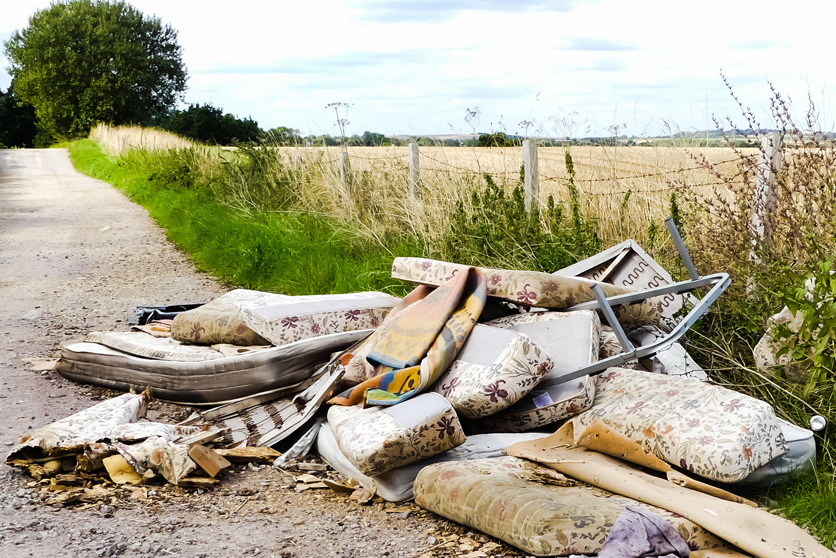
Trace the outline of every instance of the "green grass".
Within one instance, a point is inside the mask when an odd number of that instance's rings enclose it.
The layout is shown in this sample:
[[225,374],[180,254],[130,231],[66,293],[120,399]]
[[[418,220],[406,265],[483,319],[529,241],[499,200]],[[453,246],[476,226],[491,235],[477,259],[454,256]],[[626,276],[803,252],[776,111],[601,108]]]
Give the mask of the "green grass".
[[780,487],[773,488],[768,495],[773,501],[770,506],[777,513],[804,527],[819,538],[823,545],[832,549],[836,543],[836,488],[832,474],[822,473],[827,470],[826,464],[821,463],[816,472],[801,476]]
[[95,142],[84,140],[69,145],[72,162],[80,172],[108,182],[148,210],[150,215],[164,228],[168,237],[194,260],[198,268],[231,285],[292,295],[339,293],[374,290],[403,295],[407,289],[403,283],[389,277],[394,256],[422,254],[420,246],[408,239],[383,239],[382,243],[369,241],[357,232],[336,224],[325,217],[298,212],[263,213],[250,216],[239,213],[222,204],[206,188],[173,186],[156,177],[153,169],[139,167],[107,156]]

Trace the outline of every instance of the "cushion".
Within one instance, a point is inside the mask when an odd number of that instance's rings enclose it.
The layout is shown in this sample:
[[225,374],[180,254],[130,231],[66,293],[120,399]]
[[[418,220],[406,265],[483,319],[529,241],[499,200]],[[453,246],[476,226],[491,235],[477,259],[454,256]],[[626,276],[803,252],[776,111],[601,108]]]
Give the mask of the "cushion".
[[[480,268],[487,278],[487,295],[523,305],[556,309],[568,308],[576,304],[594,300],[591,288],[596,282],[582,278],[564,277],[536,271]],[[391,277],[427,285],[438,286],[447,282],[457,274],[465,272],[469,266],[427,259],[399,257],[394,260]],[[619,321],[623,320],[632,325],[657,324],[661,317],[658,300],[652,299],[627,307],[613,308]],[[636,289],[604,283],[600,283],[606,297],[636,292]]]
[[358,406],[332,406],[328,412],[328,421],[341,451],[356,468],[368,476],[376,476],[391,470],[435,455],[463,444],[466,439],[456,414],[449,402],[437,393],[429,392],[389,407],[371,407],[363,409]]
[[656,513],[672,525],[692,549],[714,548],[723,545],[722,541],[690,521],[667,511],[576,482],[562,483],[555,477],[546,478],[548,484],[533,481],[539,476],[528,473],[531,465],[524,460],[507,458],[433,464],[421,470],[414,484],[415,501],[419,505],[446,518],[500,539],[529,554],[540,556],[562,556],[598,553],[617,518],[629,505]]
[[545,426],[576,415],[590,408],[595,396],[595,382],[588,375],[584,377],[543,389],[535,389],[514,405],[504,411],[480,420],[478,425],[474,425],[480,432],[522,432]]
[[329,464],[347,478],[357,480],[361,486],[389,501],[397,502],[413,498],[413,483],[421,469],[434,463],[449,461],[461,461],[503,456],[502,450],[518,442],[541,438],[547,435],[542,433],[486,434],[468,436],[466,441],[462,445],[429,458],[397,468],[372,478],[359,471],[340,451],[330,426],[326,423],[322,425],[316,440],[316,452]]
[[532,312],[495,319],[485,324],[491,326],[510,329],[527,335],[554,360],[555,366],[544,378],[554,379],[588,365],[598,360],[602,324],[595,311],[575,311],[573,312]]
[[709,479],[724,482],[737,482],[788,450],[779,422],[771,406],[764,402],[719,386],[715,386],[682,376],[671,376],[621,368],[611,368],[597,378],[595,400],[591,409],[574,418],[576,431],[580,431],[599,419],[616,431],[641,444],[659,458]]
[[514,331],[477,324],[473,329],[456,359],[434,385],[434,391],[443,395],[461,415],[471,418],[479,418],[493,414],[510,406],[528,393],[551,371],[554,364],[548,354],[527,336]]
[[176,316],[172,326],[172,338],[188,343],[209,344],[227,343],[238,345],[256,345],[271,344],[279,346],[305,339],[335,333],[376,328],[399,299],[383,293],[371,292],[328,295],[289,296],[239,289],[230,292],[207,304]]
[[776,339],[772,333],[772,328],[778,324],[786,324],[790,331],[795,333],[799,331],[803,323],[803,315],[800,311],[794,314],[785,306],[779,313],[772,316],[768,319],[766,332],[755,347],[753,353],[758,370],[763,374],[774,377],[776,368],[780,368],[785,378],[793,382],[803,383],[809,380],[809,372],[805,366],[792,358],[792,351],[777,357],[779,351],[788,346],[789,339]]

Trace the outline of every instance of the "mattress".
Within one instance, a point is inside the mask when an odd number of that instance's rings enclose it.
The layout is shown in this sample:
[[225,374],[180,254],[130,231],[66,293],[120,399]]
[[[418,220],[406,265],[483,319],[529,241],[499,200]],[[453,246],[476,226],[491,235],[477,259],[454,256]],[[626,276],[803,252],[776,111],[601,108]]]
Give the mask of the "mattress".
[[200,362],[185,362],[158,360],[135,356],[95,343],[73,343],[62,348],[62,354],[56,369],[63,376],[76,381],[122,391],[151,389],[155,398],[172,402],[195,405],[215,405],[259,393],[293,385],[308,379],[318,366],[330,360],[330,355],[345,348],[369,335],[371,330],[359,330],[322,336],[250,353]]

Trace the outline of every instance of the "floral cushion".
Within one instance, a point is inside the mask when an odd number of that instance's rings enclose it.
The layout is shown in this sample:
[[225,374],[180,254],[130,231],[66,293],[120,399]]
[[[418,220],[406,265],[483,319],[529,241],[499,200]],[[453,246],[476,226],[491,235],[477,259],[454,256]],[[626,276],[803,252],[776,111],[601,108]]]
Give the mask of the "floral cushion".
[[[524,305],[554,309],[562,309],[595,299],[591,289],[595,282],[582,278],[564,277],[535,271],[480,268],[487,278],[487,295]],[[408,281],[435,286],[444,284],[458,274],[467,270],[469,266],[421,258],[400,257],[395,259],[392,270],[392,277]],[[658,324],[661,317],[659,300],[651,299],[638,304],[614,308],[614,312],[621,323],[633,325]],[[607,297],[636,292],[635,289],[603,283],[599,283]]]
[[595,397],[595,382],[588,375],[579,379],[566,382],[544,389],[535,389],[515,404],[504,411],[482,419],[474,427],[481,432],[523,432],[544,426],[576,415],[590,408]]
[[437,393],[429,392],[390,407],[371,407],[364,409],[357,406],[332,406],[328,412],[328,421],[341,451],[356,468],[368,476],[376,476],[391,470],[435,455],[463,444],[466,438],[454,410],[448,401]]
[[499,318],[485,323],[490,326],[510,329],[527,335],[553,359],[555,364],[550,373],[544,377],[550,379],[558,378],[562,375],[588,365],[598,360],[602,324],[595,311],[575,311],[573,312],[531,312]]
[[435,384],[434,391],[443,395],[460,414],[469,418],[479,418],[501,411],[514,403],[531,391],[552,369],[554,363],[547,353],[525,335],[509,330],[477,324],[472,331],[457,358]]
[[779,357],[777,353],[788,345],[788,340],[777,340],[772,333],[772,327],[778,324],[786,324],[791,332],[798,332],[803,322],[803,316],[801,312],[794,314],[786,306],[779,313],[772,316],[767,320],[767,330],[755,347],[753,353],[758,370],[769,376],[774,376],[776,367],[780,367],[786,379],[795,382],[807,382],[810,373],[805,366],[793,359],[791,353],[784,354]]
[[183,342],[198,344],[273,345],[280,346],[305,339],[335,333],[376,328],[399,299],[383,293],[373,292],[325,295],[290,296],[239,289],[230,292],[207,304],[176,316],[172,326],[172,338]]
[[687,377],[663,375],[621,368],[611,368],[597,378],[595,401],[591,409],[574,418],[576,431],[581,431],[598,419],[616,431],[638,442],[659,458],[711,480],[731,483],[744,479],[747,475],[788,450],[778,421],[771,406],[764,402],[719,386],[710,385]]
[[419,473],[414,484],[415,501],[419,505],[446,518],[500,539],[529,554],[540,556],[564,556],[582,554],[598,554],[616,519],[629,505],[653,512],[670,522],[693,550],[720,547],[723,542],[689,520],[666,511],[577,482],[560,482],[559,478],[546,477],[531,470],[525,461],[512,458],[501,458],[459,462],[449,462],[430,465]]

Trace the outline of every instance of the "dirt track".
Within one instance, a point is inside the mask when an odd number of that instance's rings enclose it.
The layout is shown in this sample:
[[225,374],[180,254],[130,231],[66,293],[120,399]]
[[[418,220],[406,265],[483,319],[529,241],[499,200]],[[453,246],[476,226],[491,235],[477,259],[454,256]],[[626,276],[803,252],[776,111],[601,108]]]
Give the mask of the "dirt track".
[[[53,356],[62,341],[82,338],[91,330],[125,330],[124,315],[138,304],[210,300],[227,289],[212,278],[197,272],[191,262],[172,246],[144,210],[106,184],[75,173],[65,149],[46,150],[0,150],[0,410],[0,448],[3,460],[17,436],[94,404],[102,395],[99,391],[63,379],[54,372],[29,372],[21,358]],[[291,477],[266,468],[256,471],[239,467],[210,492],[161,489],[145,498],[130,498],[118,490],[110,501],[75,507],[51,507],[42,502],[49,497],[45,486],[3,464],[0,468],[0,557],[37,556],[239,556],[246,555],[316,557],[335,556],[418,556],[434,542],[436,538],[455,526],[413,506],[391,514],[392,505],[376,504],[362,508],[345,496],[319,490],[295,494]],[[148,417],[165,419],[181,409],[156,403]],[[488,539],[471,533],[477,544]],[[517,554],[504,545],[500,552]]]

